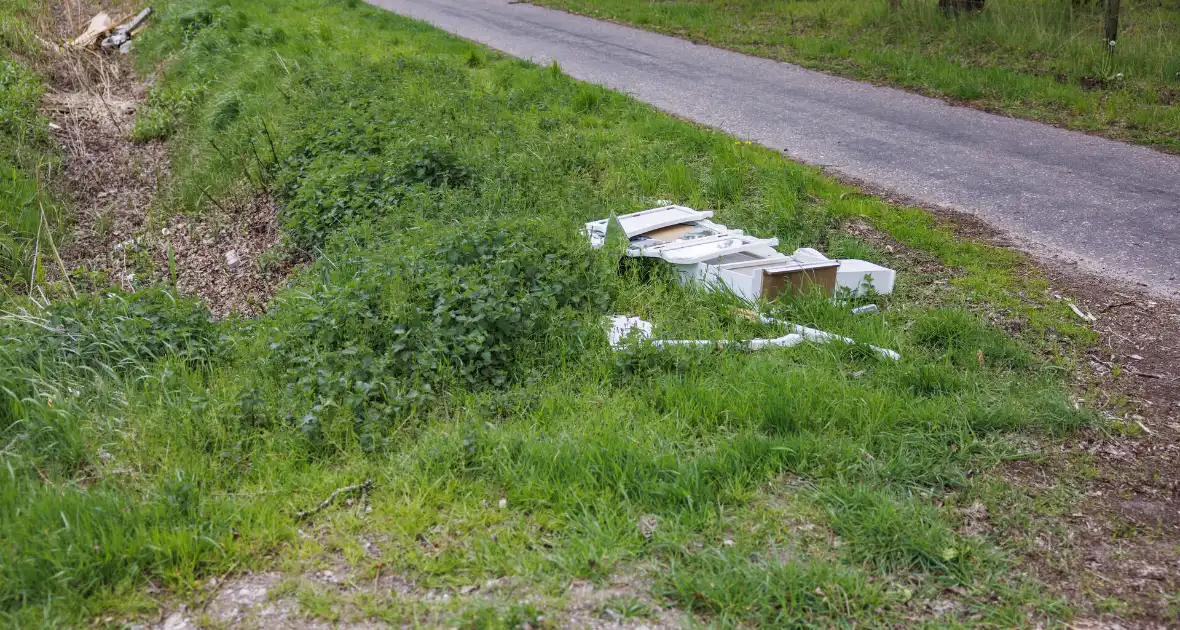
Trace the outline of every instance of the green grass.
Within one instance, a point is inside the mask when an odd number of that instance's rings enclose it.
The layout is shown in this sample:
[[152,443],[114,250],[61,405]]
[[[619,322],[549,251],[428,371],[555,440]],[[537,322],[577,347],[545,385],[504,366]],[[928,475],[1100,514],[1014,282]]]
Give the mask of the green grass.
[[[1005,625],[1066,618],[1071,609],[1025,576],[1010,541],[962,533],[960,508],[990,470],[1027,454],[1027,436],[1061,436],[1094,420],[1072,403],[1065,374],[1071,345],[1090,339],[1016,254],[957,239],[923,212],[873,201],[770,152],[668,117],[617,93],[574,82],[560,72],[496,55],[428,27],[354,2],[188,0],[164,4],[137,46],[142,64],[162,71],[137,128],[141,137],[172,137],[174,177],[166,202],[172,210],[194,212],[244,180],[277,196],[289,243],[315,256],[261,318],[212,321],[203,305],[161,289],[104,292],[43,307],[11,299],[0,322],[0,618],[15,627],[79,625],[94,617],[153,618],[158,600],[202,602],[209,579],[252,568],[300,572],[343,555],[361,580],[395,573],[426,587],[452,589],[508,575],[521,580],[531,600],[415,604],[365,597],[348,606],[293,583],[287,586],[311,613],[485,627],[553,623],[568,582],[644,572],[651,584],[630,595],[678,607],[717,625],[898,625],[951,592],[963,608],[935,621]],[[847,305],[810,295],[765,306],[778,316],[900,351],[901,362],[882,361],[862,345],[808,345],[764,352],[609,350],[601,319],[608,313],[641,314],[666,337],[734,339],[776,332],[741,316],[734,298],[683,287],[660,268],[629,264],[589,249],[576,229],[586,220],[652,206],[661,198],[717,209],[719,220],[785,243],[903,263],[840,230],[844,220],[865,220],[955,269],[942,291],[905,269],[881,316],[852,316]],[[338,504],[304,523],[293,518],[338,487],[374,479],[366,506]],[[1027,324],[1019,341],[986,322],[996,309]],[[361,551],[357,537],[376,535],[382,563]],[[642,615],[643,606],[622,602],[616,613]],[[636,524],[643,517],[659,523],[647,536]]]
[[39,9],[39,4],[30,0],[1,0],[0,5],[0,96],[0,292],[27,289],[42,279],[44,266],[51,263],[54,234],[61,234],[60,210],[48,189],[58,164],[58,159],[49,140],[48,123],[37,111],[44,87],[32,64],[39,54],[29,22]]
[[981,13],[947,16],[938,9],[936,0],[903,0],[901,10],[891,11],[885,0],[833,0],[769,2],[758,0],[677,0],[654,2],[623,0],[535,0],[539,4],[618,21],[690,39],[855,78],[903,86],[976,106],[1176,151],[1180,149],[1180,28],[1180,8],[1165,0],[1123,2],[1122,28],[1113,57],[1103,39],[1103,0],[989,0]]

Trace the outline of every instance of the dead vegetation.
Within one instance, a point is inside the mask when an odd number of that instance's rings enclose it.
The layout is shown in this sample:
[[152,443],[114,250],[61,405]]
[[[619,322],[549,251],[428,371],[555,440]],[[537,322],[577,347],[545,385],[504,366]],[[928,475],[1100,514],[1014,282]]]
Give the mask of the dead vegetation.
[[74,218],[59,248],[71,283],[88,289],[115,286],[129,290],[160,282],[173,283],[181,292],[199,296],[218,317],[234,313],[258,315],[292,270],[288,257],[277,257],[268,265],[265,254],[280,244],[280,234],[274,201],[265,193],[250,189],[235,190],[197,216],[176,212],[164,199],[171,173],[168,150],[163,140],[131,141],[137,111],[145,99],[154,77],[136,75],[127,55],[65,45],[83,30],[91,16],[102,10],[121,17],[132,15],[136,7],[127,3],[101,4],[77,0],[53,2],[53,20],[45,19],[40,26],[48,50],[41,65],[48,84],[43,113],[51,122],[62,153],[60,192],[68,201]]

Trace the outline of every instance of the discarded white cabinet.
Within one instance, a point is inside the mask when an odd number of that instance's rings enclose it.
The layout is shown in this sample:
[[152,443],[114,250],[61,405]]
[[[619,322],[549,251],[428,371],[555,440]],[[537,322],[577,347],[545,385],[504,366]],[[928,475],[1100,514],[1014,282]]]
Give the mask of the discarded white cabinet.
[[743,299],[752,302],[758,299],[772,300],[786,293],[807,291],[810,285],[819,285],[829,292],[833,290],[838,263],[834,261],[818,262],[801,261],[774,251],[772,255],[760,256],[747,254],[721,257],[698,264],[693,270],[692,278],[707,285],[724,286]]
[[680,240],[644,248],[641,252],[643,256],[660,258],[669,263],[676,265],[691,265],[729,255],[751,254],[755,256],[768,257],[778,253],[773,249],[778,243],[777,239],[760,239],[737,232],[729,233],[694,239]]
[[[682,206],[670,205],[615,217],[627,238],[631,239],[660,229],[709,218],[714,215],[712,211],[699,211]],[[610,222],[609,218],[603,220],[588,222],[585,228],[593,247],[600,248],[605,242],[605,238]]]
[[849,289],[854,295],[863,295],[871,290],[881,295],[892,294],[896,275],[895,271],[866,261],[855,259],[841,259],[839,269],[837,273],[837,287]]
[[800,248],[788,256],[776,251],[777,238],[760,239],[709,220],[713,213],[675,205],[669,205],[587,223],[585,231],[593,248],[601,248],[614,221],[629,242],[627,256],[659,258],[675,266],[682,281],[727,287],[748,302],[760,299],[773,300],[784,294],[804,292],[817,285],[832,295],[840,288],[859,296],[874,290],[878,294],[892,293],[896,273],[892,270],[866,261],[853,259],[832,260],[813,248]]

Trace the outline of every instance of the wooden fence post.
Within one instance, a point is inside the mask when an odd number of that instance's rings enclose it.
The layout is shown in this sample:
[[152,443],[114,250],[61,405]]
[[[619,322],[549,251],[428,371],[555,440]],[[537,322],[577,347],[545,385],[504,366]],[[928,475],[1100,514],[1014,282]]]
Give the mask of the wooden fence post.
[[1119,21],[1120,0],[1107,0],[1106,4],[1105,25],[1105,35],[1107,42],[1112,42],[1117,40]]

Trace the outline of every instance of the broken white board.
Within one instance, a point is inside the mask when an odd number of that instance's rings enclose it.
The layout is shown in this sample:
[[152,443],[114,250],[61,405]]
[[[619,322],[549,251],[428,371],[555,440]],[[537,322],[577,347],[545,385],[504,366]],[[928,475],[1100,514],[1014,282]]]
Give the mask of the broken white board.
[[[709,218],[713,215],[713,211],[700,211],[677,205],[670,205],[614,217],[628,239],[660,229]],[[587,222],[585,230],[592,246],[599,249],[605,241],[606,234],[609,228],[609,219]]]
[[654,340],[649,344],[653,347],[674,347],[681,346],[700,347],[704,346],[711,347],[724,347],[733,346],[749,350],[758,350],[770,347],[793,347],[805,341],[803,336],[796,334],[789,334],[784,336],[770,339],[760,338],[745,340]]
[[[808,327],[781,322],[768,316],[761,316],[759,320],[768,325],[786,325],[792,330],[789,334],[775,338],[759,338],[744,340],[651,340],[653,329],[652,324],[638,317],[622,316],[616,315],[609,318],[610,327],[608,337],[611,347],[616,350],[622,350],[627,346],[623,340],[632,339],[638,342],[647,342],[653,347],[665,348],[672,347],[720,347],[735,346],[750,350],[758,350],[770,347],[792,347],[807,341],[818,343],[840,342],[850,344],[857,344],[852,339]],[[896,351],[869,345],[879,356],[897,361],[901,358]]]
[[[836,341],[848,344],[856,344],[856,340],[805,326],[778,321],[770,316],[761,316],[760,320],[765,324],[777,324],[789,326],[794,334],[798,334],[810,341],[821,343]],[[870,345],[868,347],[875,351],[879,356],[897,361],[900,360],[900,354],[892,350]]]
[[743,235],[742,230],[734,230],[706,219],[702,219],[656,229],[636,236],[630,239],[631,246],[627,253],[632,256],[642,256],[652,248],[671,243],[689,241],[725,235]]
[[777,238],[761,239],[740,233],[730,233],[688,240],[678,240],[665,244],[646,248],[642,251],[644,256],[660,258],[669,263],[677,265],[691,265],[723,256],[747,253],[766,257],[775,255],[774,247],[778,244]]

